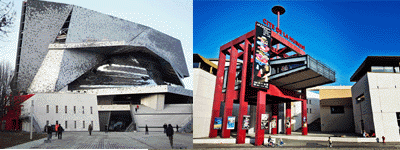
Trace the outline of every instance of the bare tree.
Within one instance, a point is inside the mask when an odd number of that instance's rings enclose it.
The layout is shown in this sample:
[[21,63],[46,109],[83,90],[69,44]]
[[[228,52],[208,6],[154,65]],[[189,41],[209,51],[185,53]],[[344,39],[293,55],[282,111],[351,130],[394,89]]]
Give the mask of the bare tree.
[[11,97],[10,96],[11,90],[10,86],[13,76],[13,70],[9,62],[7,62],[3,60],[0,64],[0,118],[2,118],[5,113],[6,110],[3,108],[7,105],[12,105]]
[[7,2],[2,1],[4,0],[0,0],[0,39],[3,40],[5,39],[5,36],[8,37],[8,34],[12,32],[12,29],[15,21],[16,15],[16,13],[14,9],[14,5],[13,1]]

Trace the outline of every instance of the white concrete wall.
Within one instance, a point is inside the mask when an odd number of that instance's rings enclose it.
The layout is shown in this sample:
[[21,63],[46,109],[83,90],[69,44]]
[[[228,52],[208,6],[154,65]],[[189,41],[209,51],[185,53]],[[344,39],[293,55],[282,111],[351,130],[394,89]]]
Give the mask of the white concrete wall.
[[301,126],[301,108],[302,106],[300,101],[295,101],[297,102],[293,102],[291,107],[292,119],[292,131],[294,131],[298,130]]
[[[124,105],[120,105],[120,104],[118,105],[98,105],[98,111],[131,111],[131,105],[128,105],[130,104]],[[137,107],[136,106],[136,105],[132,105],[133,106]]]
[[[364,121],[364,130],[368,131],[371,130],[375,130],[374,128],[372,116],[371,101],[367,77],[365,74],[358,82],[353,85],[351,90],[352,92],[353,115],[354,119],[355,129],[355,133],[362,134],[361,119],[365,120]],[[356,98],[358,97],[363,94],[364,94],[365,98],[365,100],[361,102],[356,102]]]
[[[57,120],[63,127],[67,131],[86,131],[92,120],[94,125],[93,128],[94,131],[99,131],[99,122],[97,102],[97,96],[92,94],[81,94],[59,93],[38,93],[33,96],[22,104],[25,110],[21,112],[21,115],[27,115],[30,111],[31,105],[31,101],[34,100],[34,112],[35,118],[40,126],[41,130],[43,130],[43,128],[46,124],[47,119],[50,124],[55,124]],[[26,123],[23,123],[22,131],[30,131],[27,127]],[[47,113],[47,105],[49,105],[49,113]],[[56,107],[58,104],[58,113],[56,113]],[[65,113],[65,106],[67,106],[67,113]],[[76,106],[76,113],[74,113],[74,106]],[[76,128],[74,128],[74,121],[76,121]],[[83,128],[83,121],[85,121],[85,128]],[[65,121],[67,121],[67,128],[65,125]],[[83,111],[82,106],[84,106],[84,115]],[[92,115],[90,110],[92,106]]]
[[200,69],[194,68],[193,69],[193,104],[194,104],[193,111],[193,119],[194,127],[193,138],[195,138],[208,137],[209,135],[211,119],[211,115],[212,111],[214,95],[215,87],[216,76],[205,71]]
[[[307,117],[307,123],[309,124],[313,122],[319,118],[320,118],[320,101],[319,94],[308,91],[306,92],[307,96],[308,103],[307,106],[308,110]],[[310,102],[311,100],[311,104]]]
[[[138,110],[134,115],[134,120],[136,124],[138,127],[138,131],[145,131],[145,127],[146,125],[150,126],[149,131],[153,132],[154,131],[163,131],[162,127],[165,123],[170,124],[174,127],[174,131],[176,131],[176,126],[177,124],[180,128],[182,127],[192,120],[193,112],[192,114],[193,109],[193,105],[191,104],[166,104],[164,109],[162,110],[155,110],[151,108],[144,105],[140,105]],[[160,127],[158,128],[150,128],[152,127]],[[132,105],[135,106],[137,105]]]
[[387,141],[395,141],[399,142],[400,140],[399,130],[399,126],[397,122],[396,112],[400,112],[400,74],[396,73],[367,73],[367,78],[369,86],[371,104],[373,120],[377,137],[385,136]]
[[141,105],[142,104],[148,107],[152,108],[156,110],[162,110],[164,109],[165,95],[163,94],[153,94],[151,95],[142,97],[141,101]]

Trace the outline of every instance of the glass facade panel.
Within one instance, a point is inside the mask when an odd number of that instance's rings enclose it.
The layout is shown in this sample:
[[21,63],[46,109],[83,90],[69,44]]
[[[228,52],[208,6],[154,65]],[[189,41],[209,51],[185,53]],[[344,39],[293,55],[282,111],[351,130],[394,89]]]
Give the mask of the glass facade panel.
[[384,72],[384,67],[382,66],[371,66],[371,72]]
[[384,72],[394,72],[393,66],[385,66],[384,68]]

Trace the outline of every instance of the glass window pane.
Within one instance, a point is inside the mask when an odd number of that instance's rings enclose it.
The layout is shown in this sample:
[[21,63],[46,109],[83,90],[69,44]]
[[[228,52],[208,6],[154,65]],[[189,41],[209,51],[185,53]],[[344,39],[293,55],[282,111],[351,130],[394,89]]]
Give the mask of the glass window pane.
[[385,66],[384,68],[384,72],[393,72],[393,67],[391,66]]
[[371,72],[384,72],[384,70],[383,66],[371,66]]
[[395,71],[396,73],[400,73],[399,67],[395,67]]
[[197,62],[193,63],[193,68],[199,68],[200,66],[200,62]]

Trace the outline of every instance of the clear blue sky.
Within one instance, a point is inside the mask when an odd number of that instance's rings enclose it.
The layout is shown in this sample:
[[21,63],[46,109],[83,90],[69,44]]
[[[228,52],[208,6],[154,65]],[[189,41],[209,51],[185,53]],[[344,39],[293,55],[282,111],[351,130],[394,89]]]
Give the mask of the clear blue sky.
[[[184,79],[185,88],[192,89],[192,80],[193,44],[193,1],[187,0],[47,0],[49,1],[76,5],[82,7],[120,18],[137,23],[151,27],[169,35],[180,40],[184,51],[186,61],[189,71],[190,77]],[[22,1],[23,0],[3,0],[7,2],[14,1],[15,9],[17,13],[16,20],[17,21],[14,27],[14,33],[9,35],[7,42],[0,41],[0,60],[5,60],[10,62],[14,67],[16,58],[17,42]]]
[[281,2],[275,1],[271,2],[267,1],[225,1],[221,2],[209,1],[195,1],[193,13],[194,17],[194,42],[193,53],[198,53],[207,58],[218,58],[218,54],[220,46],[254,29],[256,21],[262,22],[264,18],[276,25],[277,25],[277,16],[271,12],[271,8],[276,5],[280,5],[286,8],[286,13],[280,16],[281,21],[280,28],[300,43],[305,46],[305,52],[314,58],[324,63],[336,72],[336,82],[328,85],[353,85],[355,82],[350,82],[350,78],[367,56],[400,56],[400,1],[366,1],[358,2],[354,1],[346,2],[310,1],[287,1]]

